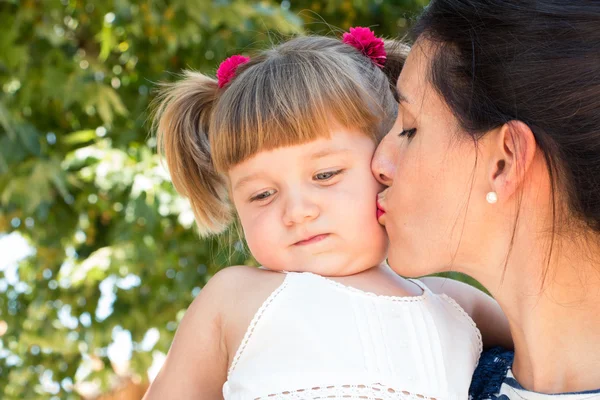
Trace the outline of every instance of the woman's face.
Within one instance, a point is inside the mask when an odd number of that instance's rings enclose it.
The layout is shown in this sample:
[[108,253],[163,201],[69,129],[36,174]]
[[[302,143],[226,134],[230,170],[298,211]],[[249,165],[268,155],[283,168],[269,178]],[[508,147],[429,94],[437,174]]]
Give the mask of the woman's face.
[[377,149],[372,162],[372,169],[375,177],[388,187],[379,196],[379,208],[385,212],[378,220],[385,226],[390,239],[389,264],[400,274],[408,276],[419,276],[451,269],[465,272],[465,265],[482,261],[476,259],[476,255],[481,253],[488,234],[482,219],[492,206],[485,201],[485,194],[491,190],[488,181],[477,157],[482,155],[471,138],[459,128],[458,122],[442,99],[427,79],[429,61],[432,51],[427,42],[417,41],[410,54],[399,78],[397,87],[401,100],[397,119],[392,129],[382,141]]

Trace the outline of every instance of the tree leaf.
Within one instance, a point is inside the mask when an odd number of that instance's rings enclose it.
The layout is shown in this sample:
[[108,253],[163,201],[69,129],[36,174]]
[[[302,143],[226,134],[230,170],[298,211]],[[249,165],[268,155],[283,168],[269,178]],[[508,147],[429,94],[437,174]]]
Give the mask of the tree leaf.
[[17,129],[18,134],[21,142],[29,152],[31,155],[39,157],[41,154],[41,149],[39,135],[37,131],[33,125],[27,123],[20,125]]
[[82,130],[70,133],[66,135],[64,139],[62,139],[63,142],[70,145],[74,145],[83,144],[91,141],[97,139],[96,131],[92,129],[85,129],[87,130]]

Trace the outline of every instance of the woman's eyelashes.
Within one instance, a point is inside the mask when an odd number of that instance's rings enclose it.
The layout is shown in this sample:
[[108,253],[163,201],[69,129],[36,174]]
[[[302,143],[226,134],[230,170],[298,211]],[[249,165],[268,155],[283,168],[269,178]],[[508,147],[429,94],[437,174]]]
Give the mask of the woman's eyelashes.
[[415,128],[411,128],[413,129],[403,129],[399,134],[400,137],[407,137],[408,139],[412,139],[416,133],[417,129]]

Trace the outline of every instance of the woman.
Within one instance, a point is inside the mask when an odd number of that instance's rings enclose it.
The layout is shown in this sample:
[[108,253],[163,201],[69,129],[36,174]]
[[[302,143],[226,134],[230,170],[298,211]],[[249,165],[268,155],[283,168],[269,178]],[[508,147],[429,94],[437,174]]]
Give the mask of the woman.
[[495,349],[483,354],[471,386],[471,398],[557,399],[558,393],[569,399],[600,398],[600,2],[589,0],[433,0],[414,28],[415,43],[397,83],[400,101],[399,114],[394,128],[381,143],[372,161],[373,174],[388,187],[379,197],[383,223],[391,240],[389,263],[400,274],[414,276],[452,270],[463,272],[479,280],[496,298],[508,316],[515,345],[515,353]]

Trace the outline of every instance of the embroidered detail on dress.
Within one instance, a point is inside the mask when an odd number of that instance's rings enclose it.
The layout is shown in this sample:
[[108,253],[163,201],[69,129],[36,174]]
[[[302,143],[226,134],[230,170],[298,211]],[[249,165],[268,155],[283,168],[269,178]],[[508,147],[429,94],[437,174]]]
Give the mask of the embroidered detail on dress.
[[350,399],[373,400],[437,400],[434,398],[397,389],[378,383],[367,385],[341,385],[321,386],[309,388],[286,391],[255,398],[254,400],[300,400],[335,399]]
[[423,300],[428,297],[428,292],[424,288],[422,294],[418,296],[399,296],[381,295],[371,292],[366,291],[350,286],[343,284],[339,282],[323,276],[309,272],[304,272],[301,274],[305,274],[319,278],[325,282],[331,285],[344,290],[357,294],[373,298],[377,298],[397,302],[418,302]]
[[452,298],[444,294],[439,295],[447,301],[459,311],[470,324],[473,328],[476,334],[478,343],[478,352],[480,356],[483,350],[482,337],[480,330],[477,328],[476,324],[469,314]]
[[243,339],[235,355],[227,374],[228,380],[230,375],[234,370],[244,350],[248,343],[251,338],[255,328],[261,317],[277,296],[288,284],[288,274],[285,278],[279,287],[271,293],[269,297],[265,300],[261,306],[255,314],[252,320],[247,329]]

